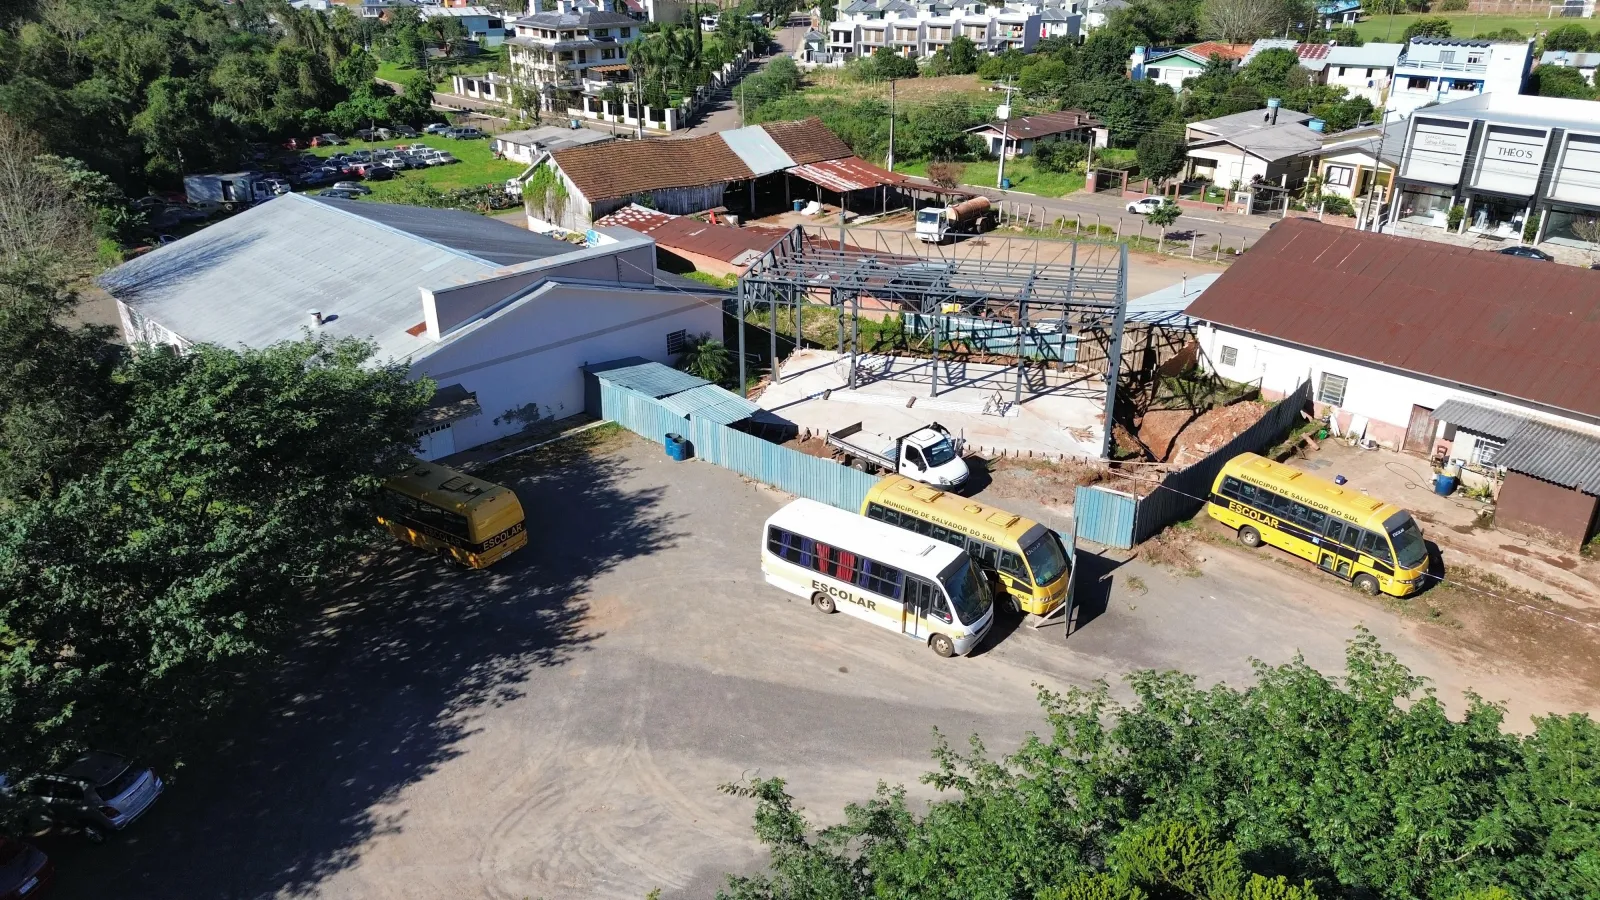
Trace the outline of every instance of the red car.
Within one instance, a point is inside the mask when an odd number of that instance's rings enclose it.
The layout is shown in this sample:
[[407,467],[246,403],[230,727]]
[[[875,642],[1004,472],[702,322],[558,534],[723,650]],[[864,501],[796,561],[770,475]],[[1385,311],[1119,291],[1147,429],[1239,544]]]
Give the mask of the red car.
[[54,866],[45,854],[28,844],[0,836],[0,900],[21,900],[41,897],[47,893],[54,877]]

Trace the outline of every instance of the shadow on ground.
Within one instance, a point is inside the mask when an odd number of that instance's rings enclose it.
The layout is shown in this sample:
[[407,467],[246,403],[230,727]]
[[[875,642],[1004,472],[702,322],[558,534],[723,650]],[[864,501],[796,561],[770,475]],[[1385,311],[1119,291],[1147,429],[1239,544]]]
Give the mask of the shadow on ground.
[[[354,577],[330,593],[326,618],[303,631],[284,666],[239,689],[253,698],[211,729],[212,745],[186,748],[187,766],[168,772],[169,790],[142,821],[101,847],[66,839],[48,847],[60,869],[57,898],[248,898],[302,895],[357,860],[364,841],[406,828],[405,813],[383,811],[406,789],[458,755],[480,711],[516,699],[529,672],[541,667],[561,666],[604,634],[586,628],[584,590],[593,579],[623,561],[668,548],[678,539],[655,491],[628,491],[619,486],[630,468],[619,456],[590,455],[570,440],[555,451],[487,474],[515,487],[528,514],[530,544],[486,572],[463,571],[405,546],[388,547],[361,562]],[[541,545],[540,535],[560,528],[563,547],[579,550],[559,555]]]

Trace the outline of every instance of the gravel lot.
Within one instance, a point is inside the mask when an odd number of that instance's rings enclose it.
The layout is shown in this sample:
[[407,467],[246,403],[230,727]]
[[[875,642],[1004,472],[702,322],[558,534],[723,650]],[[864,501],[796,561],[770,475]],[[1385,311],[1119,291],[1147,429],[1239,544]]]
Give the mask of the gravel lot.
[[1059,627],[1036,631],[1004,624],[970,659],[940,660],[922,646],[844,616],[824,617],[762,582],[756,549],[760,523],[786,498],[705,463],[670,463],[656,446],[624,435],[587,454],[569,442],[493,473],[518,489],[530,519],[532,543],[491,573],[454,571],[401,547],[383,554],[333,599],[329,624],[261,703],[247,705],[226,728],[232,740],[197,751],[144,822],[104,847],[58,846],[59,897],[639,898],[658,886],[667,898],[709,897],[727,872],[760,866],[747,803],[718,794],[716,785],[753,775],[782,775],[812,815],[835,821],[844,802],[866,798],[878,780],[912,782],[927,767],[933,727],[960,741],[974,731],[1002,753],[1039,725],[1034,684],[1060,688],[1147,667],[1179,667],[1206,679],[1247,680],[1251,655],[1276,664],[1301,651],[1318,667],[1337,668],[1350,629],[1362,621],[1457,707],[1464,687],[1512,703],[1513,726],[1536,711],[1594,706],[1571,686],[1503,668],[1449,646],[1448,636],[1278,567],[1219,550],[1197,578],[1149,566],[1083,561],[1085,624],[1066,642]]

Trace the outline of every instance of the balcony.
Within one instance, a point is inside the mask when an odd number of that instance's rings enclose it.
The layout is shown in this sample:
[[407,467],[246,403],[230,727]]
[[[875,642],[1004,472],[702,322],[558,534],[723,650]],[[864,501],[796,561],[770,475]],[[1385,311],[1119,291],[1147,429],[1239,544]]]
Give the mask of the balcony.
[[1426,60],[1410,59],[1402,54],[1397,61],[1395,68],[1396,74],[1406,74],[1401,70],[1409,70],[1430,73],[1457,73],[1482,75],[1487,72],[1488,66],[1482,63],[1467,63],[1445,62],[1434,60]]

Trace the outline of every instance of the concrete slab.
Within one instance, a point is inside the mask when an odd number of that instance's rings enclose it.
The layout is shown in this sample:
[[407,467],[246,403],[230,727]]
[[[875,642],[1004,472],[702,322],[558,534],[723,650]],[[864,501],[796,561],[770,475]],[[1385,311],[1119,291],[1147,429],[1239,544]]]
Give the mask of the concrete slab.
[[800,349],[783,362],[778,379],[756,401],[764,408],[814,433],[831,432],[860,421],[868,431],[896,435],[938,421],[983,456],[1013,455],[1049,458],[1100,458],[1104,436],[1102,378],[1086,373],[1032,373],[1023,387],[1021,405],[1011,405],[1015,395],[1015,368],[967,363],[941,364],[938,369],[940,389],[933,395],[933,362],[923,358],[875,356],[861,358],[868,379],[849,390],[849,358],[828,350]]

